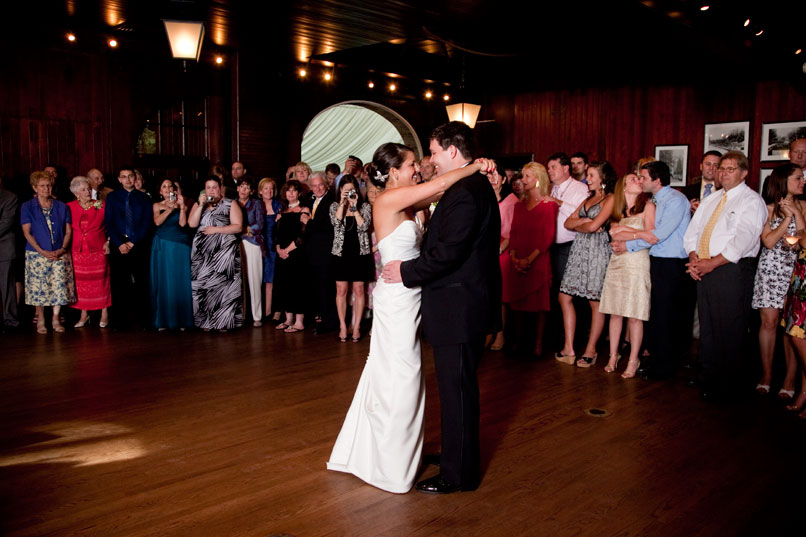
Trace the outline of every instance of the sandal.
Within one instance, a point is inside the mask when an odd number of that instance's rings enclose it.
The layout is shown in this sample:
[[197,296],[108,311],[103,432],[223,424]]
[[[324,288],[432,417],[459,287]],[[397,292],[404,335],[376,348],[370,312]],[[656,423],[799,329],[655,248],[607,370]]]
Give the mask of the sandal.
[[802,410],[802,409],[806,403],[806,391],[801,391],[796,401],[786,406],[787,410],[796,412]]
[[[755,391],[760,395],[765,395],[769,394],[770,390],[770,385],[766,384],[762,384],[760,383],[755,387]],[[794,396],[794,391],[793,394]]]
[[613,373],[617,368],[620,360],[622,356],[618,352],[614,355],[611,354],[608,364],[605,366],[604,371],[608,373]]
[[595,364],[598,358],[598,353],[595,353],[593,357],[583,356],[576,362],[577,367],[584,368],[589,368]]
[[559,352],[555,354],[555,359],[560,362],[564,363],[568,365],[574,365],[576,361],[576,356],[572,354],[570,355],[564,355]]
[[294,333],[301,332],[305,329],[303,328],[298,328],[294,326],[289,326],[284,329],[285,334],[286,333]]
[[351,339],[351,341],[354,343],[359,343],[362,337],[360,334],[357,336],[353,335]]
[[290,326],[284,323],[281,323],[275,326],[276,331],[277,330],[284,330],[288,328]]
[[47,328],[44,322],[37,322],[36,325],[36,329],[38,334],[46,334],[47,332]]
[[61,333],[65,331],[64,327],[61,325],[60,320],[58,317],[53,317],[52,322],[52,328],[54,332]]
[[789,401],[793,399],[795,394],[795,390],[787,390],[783,388],[781,388],[778,393],[778,398],[783,401]]
[[637,359],[634,363],[631,358],[626,369],[621,376],[624,379],[630,379],[635,377],[637,371],[640,367],[641,360]]

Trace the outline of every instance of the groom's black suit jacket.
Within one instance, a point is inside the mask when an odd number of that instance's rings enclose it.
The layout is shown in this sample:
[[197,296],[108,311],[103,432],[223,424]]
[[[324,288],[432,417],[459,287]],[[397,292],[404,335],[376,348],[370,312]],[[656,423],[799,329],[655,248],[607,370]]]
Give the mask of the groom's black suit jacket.
[[461,180],[445,192],[438,204],[424,237],[420,257],[401,264],[401,278],[406,287],[422,286],[421,313],[425,339],[433,345],[447,345],[474,341],[501,328],[501,280],[498,251],[500,239],[500,215],[495,195],[489,181],[484,175],[477,173]]

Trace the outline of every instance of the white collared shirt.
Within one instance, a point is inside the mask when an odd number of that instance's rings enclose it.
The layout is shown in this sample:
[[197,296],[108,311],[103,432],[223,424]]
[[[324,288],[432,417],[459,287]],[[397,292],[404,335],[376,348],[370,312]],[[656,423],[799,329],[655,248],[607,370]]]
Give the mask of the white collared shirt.
[[564,225],[568,217],[575,213],[577,209],[589,196],[589,190],[586,184],[580,182],[570,176],[567,180],[558,185],[553,185],[551,190],[552,196],[563,202],[558,211],[555,242],[559,244],[566,243],[574,240],[576,236],[576,232],[566,229]]
[[760,236],[767,218],[767,208],[761,196],[743,182],[729,191],[722,189],[716,191],[703,200],[691,220],[684,237],[684,248],[687,253],[697,252],[700,238],[710,218],[724,195],[728,197],[711,234],[709,245],[709,253],[712,258],[721,254],[729,261],[735,263],[746,257],[756,257],[760,248]]

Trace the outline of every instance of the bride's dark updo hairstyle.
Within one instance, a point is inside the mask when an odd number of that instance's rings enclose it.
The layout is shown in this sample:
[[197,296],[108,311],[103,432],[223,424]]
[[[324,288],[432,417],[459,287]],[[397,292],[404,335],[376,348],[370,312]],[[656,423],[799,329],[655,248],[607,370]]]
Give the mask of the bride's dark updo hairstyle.
[[382,145],[375,151],[368,173],[371,183],[380,189],[386,188],[389,177],[390,168],[400,168],[405,160],[407,153],[415,153],[412,149],[402,144],[389,142]]

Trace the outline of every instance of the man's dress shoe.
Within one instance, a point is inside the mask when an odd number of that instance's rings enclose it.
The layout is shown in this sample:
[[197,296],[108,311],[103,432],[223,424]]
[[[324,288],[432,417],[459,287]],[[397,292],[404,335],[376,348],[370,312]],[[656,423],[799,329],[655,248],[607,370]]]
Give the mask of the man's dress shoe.
[[461,486],[450,483],[446,481],[442,478],[441,474],[437,474],[436,476],[422,481],[416,484],[416,489],[421,492],[433,494],[447,494],[462,490]]

